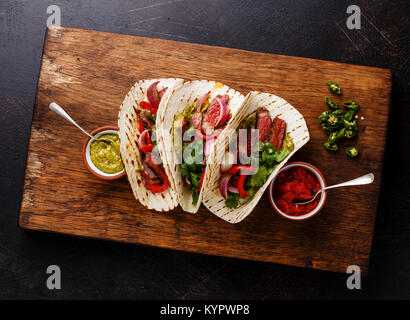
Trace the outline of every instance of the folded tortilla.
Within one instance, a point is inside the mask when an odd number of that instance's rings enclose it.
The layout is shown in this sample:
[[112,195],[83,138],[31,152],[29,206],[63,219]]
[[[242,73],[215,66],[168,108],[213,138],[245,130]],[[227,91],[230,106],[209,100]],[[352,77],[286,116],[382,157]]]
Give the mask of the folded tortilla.
[[[234,117],[233,117],[214,147],[213,160],[213,164],[209,171],[211,172],[211,177],[209,177],[209,183],[203,195],[203,203],[214,214],[228,222],[233,223],[237,223],[241,221],[250,214],[259,201],[264,192],[278,172],[294,153],[309,141],[309,132],[305,121],[302,115],[291,105],[283,99],[274,95],[266,93],[262,93],[254,91],[249,93],[246,97],[242,105]],[[219,189],[221,176],[220,167],[225,155],[229,148],[229,143],[241,121],[261,107],[266,108],[269,112],[272,120],[277,116],[286,121],[287,125],[286,130],[293,140],[294,146],[294,150],[280,163],[277,166],[268,178],[264,185],[258,189],[251,199],[240,204],[237,208],[233,209],[226,207],[225,200],[220,193]]]
[[163,98],[165,112],[160,115],[160,127],[157,128],[157,133],[158,147],[161,153],[165,155],[164,166],[166,172],[168,176],[172,175],[174,177],[170,181],[174,190],[178,193],[180,205],[184,211],[196,213],[200,207],[203,191],[207,189],[207,185],[211,174],[209,168],[208,162],[205,169],[205,174],[196,206],[192,204],[192,191],[186,184],[181,174],[179,160],[173,145],[173,125],[175,116],[183,112],[186,106],[205,94],[210,91],[209,101],[213,100],[216,96],[226,94],[230,97],[227,104],[233,117],[244,100],[243,95],[237,91],[223,84],[205,80],[194,80],[196,81],[187,82],[176,88],[168,96]]
[[[168,88],[162,98],[158,108],[156,123],[157,128],[159,125],[159,119],[164,107],[163,103],[176,86],[180,85],[185,81],[182,79],[167,78],[169,79],[158,79],[142,80],[135,83],[126,96],[122,104],[119,112],[118,121],[120,144],[120,151],[125,170],[135,198],[143,205],[149,209],[153,209],[157,211],[170,211],[178,205],[178,196],[172,187],[173,183],[171,183],[172,177],[167,171],[168,178],[170,182],[168,189],[161,193],[154,193],[146,188],[141,169],[143,167],[142,160],[142,156],[136,142],[140,134],[137,115],[137,110],[145,110],[139,106],[141,101],[148,101],[146,95],[148,87],[154,82],[159,81],[157,88],[159,89]],[[160,153],[160,157],[164,162],[164,155]]]

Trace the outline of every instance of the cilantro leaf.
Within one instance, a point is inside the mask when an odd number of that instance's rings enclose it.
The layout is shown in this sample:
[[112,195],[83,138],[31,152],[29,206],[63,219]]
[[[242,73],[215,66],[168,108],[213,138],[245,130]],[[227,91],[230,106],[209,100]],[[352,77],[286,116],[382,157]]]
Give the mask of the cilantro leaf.
[[257,172],[253,175],[251,177],[249,185],[254,188],[259,188],[267,181],[268,177],[268,170],[265,166],[261,165],[258,169]]
[[155,123],[156,123],[156,114],[154,114],[146,113],[146,116],[150,119]]
[[199,197],[199,190],[197,189],[193,189],[192,197],[193,199],[192,204],[195,205],[197,204]]
[[180,166],[181,174],[182,176],[188,179],[190,178],[190,172],[188,164],[184,163]]
[[225,201],[226,206],[231,209],[232,209],[236,208],[239,204],[239,200],[240,198],[239,194],[234,193],[230,192],[228,192],[228,196],[226,200]]
[[200,181],[202,176],[194,172],[190,172],[190,176],[191,178],[190,180],[194,188],[197,189],[199,188]]
[[248,195],[247,199],[251,199],[249,198],[253,197],[254,193],[255,193],[255,189],[254,188],[250,188],[248,191],[249,194]]

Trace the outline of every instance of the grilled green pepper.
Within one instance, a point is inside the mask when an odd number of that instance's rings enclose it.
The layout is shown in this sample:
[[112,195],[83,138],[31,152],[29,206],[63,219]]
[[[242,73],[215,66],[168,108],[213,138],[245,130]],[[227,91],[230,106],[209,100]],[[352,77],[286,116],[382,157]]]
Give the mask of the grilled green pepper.
[[333,101],[327,97],[324,98],[325,102],[330,109],[335,110],[339,109],[339,106]]
[[323,145],[325,149],[329,150],[330,151],[334,151],[338,150],[338,147],[336,143],[325,142]]
[[349,156],[353,158],[356,158],[359,154],[359,150],[358,148],[353,146],[354,147],[350,147],[346,148],[345,153]]
[[346,101],[348,102],[343,102],[343,106],[348,109],[350,110],[357,111],[359,108],[359,104],[354,101]]
[[336,83],[332,81],[328,81],[326,84],[331,92],[337,95],[340,95],[341,93],[341,87]]

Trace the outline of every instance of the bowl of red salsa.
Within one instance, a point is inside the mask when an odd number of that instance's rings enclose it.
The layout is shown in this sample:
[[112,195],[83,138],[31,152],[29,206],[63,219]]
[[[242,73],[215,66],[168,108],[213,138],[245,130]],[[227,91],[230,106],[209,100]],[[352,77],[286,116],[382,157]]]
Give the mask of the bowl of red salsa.
[[293,220],[305,220],[317,214],[322,208],[326,200],[326,191],[319,194],[313,202],[303,205],[295,204],[294,200],[306,201],[312,198],[315,193],[320,189],[326,187],[325,179],[321,173],[317,168],[310,164],[302,162],[293,162],[284,166],[275,177],[269,187],[269,194],[271,205],[277,213],[286,218]]

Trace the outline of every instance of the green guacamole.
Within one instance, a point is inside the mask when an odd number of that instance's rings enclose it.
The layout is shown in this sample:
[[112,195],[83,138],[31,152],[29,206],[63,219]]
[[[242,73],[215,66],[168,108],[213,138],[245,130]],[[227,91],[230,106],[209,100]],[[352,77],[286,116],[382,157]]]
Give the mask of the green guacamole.
[[294,145],[293,141],[291,137],[287,132],[283,140],[282,147],[281,149],[288,151],[289,153],[293,151],[294,149]]
[[93,141],[90,146],[90,150],[91,160],[96,167],[102,171],[109,174],[117,173],[123,170],[123,166],[120,154],[120,146],[119,139],[118,135],[114,134],[104,134],[98,137],[107,140],[112,141],[111,145],[102,141]]

